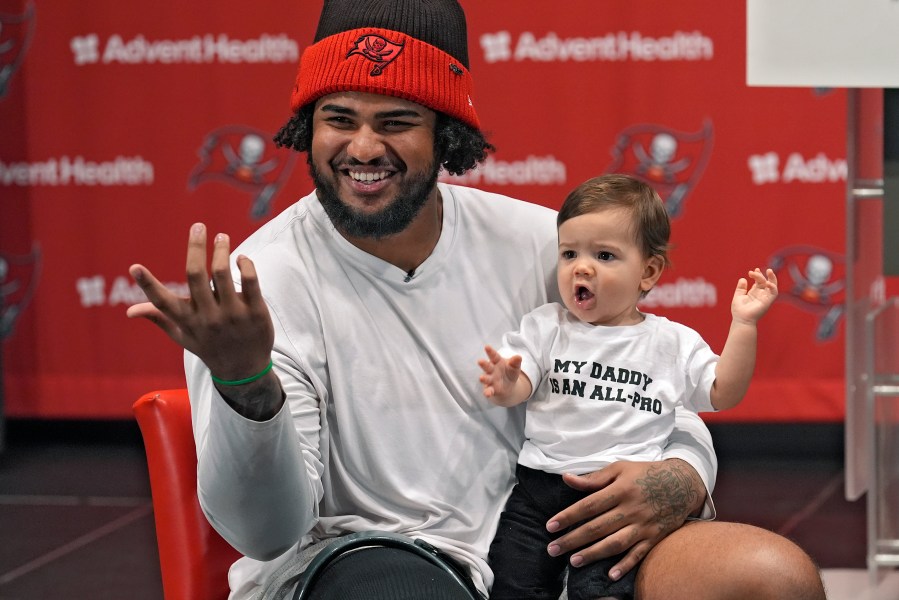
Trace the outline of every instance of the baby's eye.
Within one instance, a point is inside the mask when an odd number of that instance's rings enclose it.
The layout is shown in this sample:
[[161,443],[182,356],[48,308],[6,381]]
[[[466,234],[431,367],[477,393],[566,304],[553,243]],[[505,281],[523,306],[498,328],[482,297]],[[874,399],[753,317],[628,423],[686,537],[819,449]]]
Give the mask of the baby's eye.
[[561,253],[561,257],[564,259],[568,260],[572,259],[576,257],[576,255],[575,251],[571,250],[563,250]]
[[605,251],[600,251],[597,256],[599,260],[604,261],[609,261],[615,258],[613,254],[611,252]]

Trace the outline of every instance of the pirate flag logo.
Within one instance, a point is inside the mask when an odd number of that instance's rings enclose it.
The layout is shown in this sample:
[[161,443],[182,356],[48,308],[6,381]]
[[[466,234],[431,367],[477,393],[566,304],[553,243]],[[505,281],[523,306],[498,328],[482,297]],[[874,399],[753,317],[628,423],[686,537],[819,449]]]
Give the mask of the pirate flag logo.
[[18,70],[22,63],[34,33],[36,8],[33,2],[28,2],[25,7],[23,13],[15,15],[0,13],[0,98],[4,97],[8,92],[11,77]]
[[654,188],[663,200],[670,217],[678,217],[682,211],[685,199],[701,178],[711,154],[713,135],[712,124],[707,121],[699,131],[691,133],[675,131],[658,125],[642,124],[629,127],[620,133],[612,152],[614,161],[605,172],[628,174],[640,179]]
[[231,125],[222,127],[208,134],[198,152],[200,160],[189,176],[188,189],[192,190],[205,181],[220,181],[254,194],[249,216],[255,220],[261,219],[269,214],[274,197],[289,176],[297,155],[285,149],[279,149],[266,140],[272,137],[263,131],[246,126]]
[[390,41],[380,35],[372,34],[359,37],[354,44],[353,48],[348,52],[345,59],[355,54],[361,55],[375,64],[370,73],[371,76],[377,76],[381,75],[385,67],[397,57],[403,49],[403,44]]
[[778,272],[781,289],[788,293],[779,295],[779,299],[792,303],[802,310],[820,315],[815,337],[819,341],[827,341],[835,335],[837,324],[844,311],[845,303],[845,258],[841,255],[809,246],[792,246],[781,250],[769,258],[768,264]]
[[0,252],[0,340],[4,340],[12,335],[17,321],[34,295],[39,277],[41,264],[41,252],[35,245],[28,255],[18,256]]

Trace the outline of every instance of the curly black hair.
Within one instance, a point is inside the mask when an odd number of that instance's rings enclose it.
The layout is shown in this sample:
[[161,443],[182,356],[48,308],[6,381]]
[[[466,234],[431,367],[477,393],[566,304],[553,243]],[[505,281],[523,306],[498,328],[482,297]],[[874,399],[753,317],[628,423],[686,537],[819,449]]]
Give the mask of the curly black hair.
[[[434,147],[435,155],[440,165],[450,174],[461,175],[486,159],[488,152],[495,151],[494,145],[490,144],[479,130],[437,111]],[[300,108],[272,139],[280,147],[291,148],[300,152],[307,152],[311,149],[312,135],[312,117],[315,103],[309,103]]]

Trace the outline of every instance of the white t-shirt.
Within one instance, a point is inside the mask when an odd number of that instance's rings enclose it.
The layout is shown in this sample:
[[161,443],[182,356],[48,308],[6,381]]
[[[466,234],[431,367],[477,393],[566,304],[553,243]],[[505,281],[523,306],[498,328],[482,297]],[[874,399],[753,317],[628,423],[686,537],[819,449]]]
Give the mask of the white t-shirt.
[[522,369],[531,381],[534,391],[527,403],[525,441],[518,462],[527,467],[553,473],[589,473],[616,461],[655,461],[661,459],[664,446],[674,426],[674,410],[681,406],[693,411],[715,411],[709,398],[718,357],[693,329],[652,314],[645,314],[642,323],[625,326],[597,326],[578,320],[561,304],[551,303],[534,310],[523,318],[519,330],[503,337],[503,354],[514,353],[522,356]]
[[[282,564],[310,541],[370,529],[395,532],[423,538],[471,567],[473,578],[483,591],[493,579],[485,559],[499,516],[514,481],[514,465],[523,440],[524,410],[495,407],[482,394],[477,363],[487,342],[494,345],[531,310],[555,299],[556,230],[553,210],[470,188],[440,184],[444,219],[438,244],[408,282],[406,272],[353,246],[335,230],[313,192],[260,228],[233,252],[253,259],[275,328],[274,367],[287,397],[284,409],[272,420],[260,423],[241,418],[218,395],[203,364],[190,353],[185,358],[198,454],[198,497],[209,520],[229,542],[249,557],[236,562],[229,575],[233,598],[247,598]],[[689,461],[711,491],[717,467],[708,431],[695,415],[685,415],[664,455]]]

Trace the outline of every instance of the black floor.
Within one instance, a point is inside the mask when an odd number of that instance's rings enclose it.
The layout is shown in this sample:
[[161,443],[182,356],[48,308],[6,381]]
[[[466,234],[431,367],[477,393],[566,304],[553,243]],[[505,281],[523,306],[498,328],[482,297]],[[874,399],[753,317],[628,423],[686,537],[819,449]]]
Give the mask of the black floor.
[[[6,449],[0,456],[0,600],[29,600],[51,598],[103,600],[159,600],[162,595],[151,503],[142,443],[134,423],[83,423],[14,421],[7,423]],[[865,501],[846,502],[843,491],[842,427],[835,425],[716,425],[712,429],[720,459],[718,486],[714,494],[720,520],[748,522],[784,534],[801,544],[823,568],[865,568]]]

